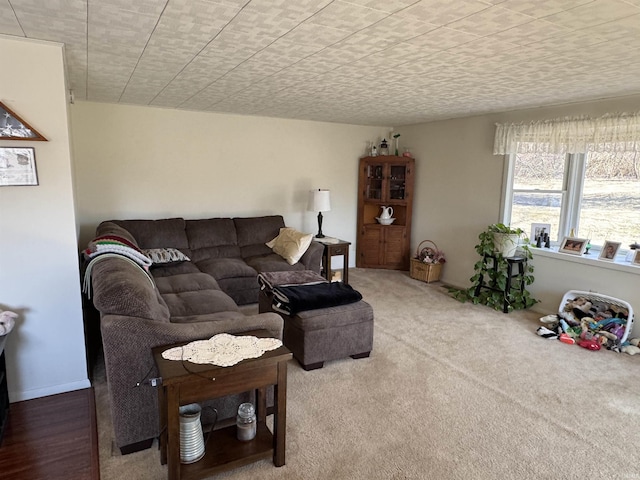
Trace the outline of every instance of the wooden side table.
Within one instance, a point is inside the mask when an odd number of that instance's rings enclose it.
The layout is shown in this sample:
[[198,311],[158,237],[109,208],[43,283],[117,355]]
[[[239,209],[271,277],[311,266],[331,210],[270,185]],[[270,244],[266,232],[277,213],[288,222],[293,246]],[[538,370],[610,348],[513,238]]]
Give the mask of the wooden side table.
[[327,280],[331,281],[331,260],[333,256],[338,256],[342,255],[344,259],[342,275],[342,281],[346,284],[348,284],[348,276],[349,248],[351,243],[347,241],[338,239],[337,243],[331,243],[322,239],[315,238],[314,240],[324,244],[324,250],[322,260],[322,274]]
[[[185,362],[175,361],[163,359],[162,354],[165,350],[188,343],[175,344],[153,348],[152,353],[162,379],[162,387],[159,391],[160,423],[161,432],[160,440],[161,462],[168,465],[168,480],[188,479],[193,480],[206,477],[262,459],[272,457],[275,465],[279,467],[285,464],[286,404],[287,363],[292,357],[292,353],[284,346],[264,353],[260,358],[246,359],[231,367],[222,367]],[[231,426],[214,431],[205,448],[205,456],[193,464],[180,464],[180,439],[179,406],[219,397],[245,392],[256,389],[256,412],[258,423],[256,438],[248,442],[237,441],[235,424]],[[272,434],[266,425],[266,390],[269,385],[274,385],[274,414]],[[270,333],[262,329],[238,334],[268,337]]]

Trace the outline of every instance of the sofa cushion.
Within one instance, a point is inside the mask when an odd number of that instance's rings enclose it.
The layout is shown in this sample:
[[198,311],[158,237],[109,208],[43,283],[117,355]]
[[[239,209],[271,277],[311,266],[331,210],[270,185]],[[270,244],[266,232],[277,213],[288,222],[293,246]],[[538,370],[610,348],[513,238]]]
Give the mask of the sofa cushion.
[[246,263],[260,273],[263,272],[291,271],[307,270],[306,266],[299,262],[293,265],[291,265],[279,255],[271,252],[270,254],[251,257],[245,259]]
[[[243,305],[253,303],[255,304],[258,296],[259,288],[257,277],[238,277],[218,280],[218,283],[223,292],[227,293],[238,305]],[[282,262],[286,264],[283,260]]]
[[280,229],[285,227],[283,216],[274,216],[250,217],[233,219],[236,226],[236,232],[238,241],[241,251],[241,256],[244,258],[271,253],[271,249],[264,244],[278,236]]
[[252,268],[241,258],[210,258],[196,263],[196,266],[203,272],[212,276],[217,280],[238,277],[257,277],[257,272]]
[[232,218],[210,218],[212,219],[194,220],[186,220],[186,231],[189,243],[190,250],[198,250],[204,248],[232,245],[238,245],[235,224]]
[[94,307],[103,314],[109,314],[136,317],[159,321],[169,321],[169,309],[148,275],[139,267],[124,259],[113,257],[96,261],[92,266],[92,296]]
[[210,290],[218,290],[220,289],[215,279],[204,273],[199,272],[197,273],[192,273],[168,276],[157,278],[155,279],[157,288],[161,294],[170,293],[180,293],[189,291]]
[[287,261],[291,265],[296,264],[309,247],[313,238],[313,234],[306,234],[290,227],[280,228],[278,236],[265,244],[274,250],[272,251],[279,255]]
[[193,261],[196,262],[210,258],[219,258],[240,257],[240,249],[237,244],[236,229],[232,218],[213,218],[212,219],[196,220],[186,220],[186,230]]
[[161,295],[167,305],[172,319],[175,317],[181,317],[206,314],[229,311],[239,311],[238,307],[232,299],[228,295],[217,289],[209,289],[205,290],[188,291],[177,293],[166,293]]
[[152,265],[150,271],[154,278],[158,278],[167,276],[187,274],[188,273],[198,273],[201,271],[191,262],[181,262],[177,263],[165,264],[155,265],[157,266]]
[[237,319],[240,323],[247,316],[239,311],[222,311],[220,312],[197,315],[173,316],[171,319],[171,323],[189,323],[208,322],[212,322]]
[[170,247],[179,249],[189,257],[188,247],[189,247],[185,229],[185,220],[182,218],[169,218],[171,219],[151,220],[114,220],[113,222],[129,231],[135,238],[139,247],[143,249],[160,248],[166,248]]

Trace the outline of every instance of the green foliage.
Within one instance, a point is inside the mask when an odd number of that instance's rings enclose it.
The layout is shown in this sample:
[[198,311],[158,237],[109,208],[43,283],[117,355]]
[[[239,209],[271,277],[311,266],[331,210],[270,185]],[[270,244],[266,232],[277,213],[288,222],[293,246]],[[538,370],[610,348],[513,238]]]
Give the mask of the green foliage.
[[[527,240],[522,229],[518,228],[512,228],[501,223],[489,225],[486,230],[479,234],[479,242],[475,247],[476,252],[480,255],[480,259],[475,263],[474,268],[475,273],[470,280],[474,286],[467,289],[450,288],[449,293],[455,298],[462,302],[470,301],[475,304],[482,304],[502,312],[506,296],[508,311],[528,308],[538,302],[525,288],[521,292],[519,282],[512,286],[508,296],[504,292],[507,282],[507,261],[501,253],[496,253],[496,246],[494,240],[494,233],[509,234],[515,234]],[[533,257],[528,244],[519,246],[519,255],[524,256],[527,260],[524,272],[524,281],[525,287],[532,284],[534,280],[533,272],[534,268],[530,261]],[[483,285],[489,285],[493,289],[481,288],[477,296],[475,291],[481,275],[483,279]],[[484,263],[484,256],[490,254],[493,258]],[[494,268],[493,262],[497,262],[497,268]]]

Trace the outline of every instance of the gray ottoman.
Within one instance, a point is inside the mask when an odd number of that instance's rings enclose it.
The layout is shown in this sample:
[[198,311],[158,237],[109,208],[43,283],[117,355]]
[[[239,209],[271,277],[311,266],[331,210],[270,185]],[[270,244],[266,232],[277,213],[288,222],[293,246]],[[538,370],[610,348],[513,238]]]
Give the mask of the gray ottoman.
[[[348,356],[355,359],[369,357],[373,344],[373,309],[365,300],[345,305],[302,311],[290,316],[278,311],[284,320],[283,342],[306,371],[323,367],[324,362],[344,358]],[[307,270],[302,272],[277,272],[265,274],[272,285],[291,285],[296,283],[296,273],[302,284],[314,278]],[[263,288],[259,295],[259,313],[276,311],[272,308],[273,296],[269,288]],[[326,281],[323,277],[311,271],[312,275],[317,275],[317,281]]]

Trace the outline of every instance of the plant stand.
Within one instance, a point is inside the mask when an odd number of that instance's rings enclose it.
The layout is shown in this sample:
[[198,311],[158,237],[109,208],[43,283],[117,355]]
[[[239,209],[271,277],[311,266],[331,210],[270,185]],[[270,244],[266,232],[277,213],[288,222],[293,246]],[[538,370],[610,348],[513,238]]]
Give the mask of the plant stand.
[[[528,260],[524,257],[510,257],[505,259],[507,262],[507,274],[506,283],[503,289],[490,281],[488,285],[484,280],[484,276],[482,273],[479,275],[478,282],[475,288],[474,295],[477,298],[483,288],[498,292],[502,292],[504,296],[503,312],[508,314],[511,297],[511,292],[512,288],[517,288],[524,293],[525,285],[524,277]],[[492,255],[483,255],[483,270],[491,268],[497,272],[498,264],[496,256]],[[514,265],[517,265],[517,272],[514,274]],[[493,262],[491,266],[487,265],[489,261]],[[514,278],[516,282],[513,282]]]

